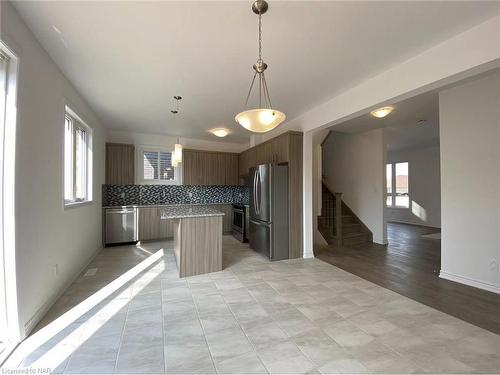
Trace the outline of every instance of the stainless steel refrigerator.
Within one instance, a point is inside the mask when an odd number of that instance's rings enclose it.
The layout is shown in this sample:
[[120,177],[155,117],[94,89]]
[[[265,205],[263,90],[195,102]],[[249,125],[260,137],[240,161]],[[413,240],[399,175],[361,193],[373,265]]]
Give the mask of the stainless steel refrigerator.
[[288,197],[288,165],[280,165],[264,164],[251,169],[249,174],[250,202],[249,244],[252,249],[265,255],[271,260],[281,260],[289,258],[289,220]]

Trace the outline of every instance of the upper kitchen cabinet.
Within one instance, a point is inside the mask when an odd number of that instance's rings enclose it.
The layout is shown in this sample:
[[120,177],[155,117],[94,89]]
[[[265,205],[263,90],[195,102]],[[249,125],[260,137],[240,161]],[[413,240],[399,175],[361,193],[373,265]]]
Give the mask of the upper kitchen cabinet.
[[250,168],[255,165],[256,165],[256,150],[254,147],[243,152],[239,155],[239,176],[247,176]]
[[182,163],[183,173],[183,185],[238,185],[238,154],[232,153],[205,151],[184,149],[183,154],[183,159]]
[[135,179],[134,169],[135,163],[135,149],[134,145],[128,144],[106,143],[106,184],[115,184],[120,185],[135,184]]
[[239,155],[239,176],[247,176],[250,168],[262,164],[274,164],[290,162],[291,158],[293,157],[292,152],[295,152],[294,141],[296,137],[302,137],[302,133],[290,131],[267,141],[245,151]]

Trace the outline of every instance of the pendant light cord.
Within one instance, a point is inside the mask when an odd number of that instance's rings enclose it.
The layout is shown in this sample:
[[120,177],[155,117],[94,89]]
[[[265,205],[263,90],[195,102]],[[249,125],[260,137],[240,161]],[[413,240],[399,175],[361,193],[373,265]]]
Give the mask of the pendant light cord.
[[262,16],[260,12],[259,14],[259,37],[258,35],[259,41],[259,62],[262,62]]
[[[262,99],[264,99],[264,104],[267,108],[272,109],[272,105],[266,80],[264,72],[259,72],[256,70],[253,77],[247,96],[245,102],[245,107],[247,106],[252,90],[254,84],[258,74],[259,76],[258,80],[259,88],[259,108],[262,108]],[[262,15],[259,11],[258,38],[258,52],[259,56],[256,64],[263,64],[262,55]]]

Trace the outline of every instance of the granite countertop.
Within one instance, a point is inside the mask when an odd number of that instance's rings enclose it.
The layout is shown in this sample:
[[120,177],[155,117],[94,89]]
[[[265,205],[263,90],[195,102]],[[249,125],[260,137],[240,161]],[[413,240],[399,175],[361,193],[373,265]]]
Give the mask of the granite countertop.
[[161,209],[160,213],[161,219],[175,219],[186,218],[203,217],[220,216],[224,216],[224,213],[212,208],[206,207],[197,207],[187,206],[177,206],[165,207]]
[[114,209],[137,208],[158,207],[167,207],[198,206],[203,206],[224,205],[231,205],[234,203],[191,203],[187,204],[160,204],[138,205],[134,205],[112,206],[102,206],[102,209]]

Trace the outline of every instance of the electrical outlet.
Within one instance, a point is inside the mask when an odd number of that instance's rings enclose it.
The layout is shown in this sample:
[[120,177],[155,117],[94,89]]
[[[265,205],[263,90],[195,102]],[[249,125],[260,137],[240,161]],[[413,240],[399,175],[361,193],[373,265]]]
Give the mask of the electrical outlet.
[[125,192],[122,192],[120,195],[121,198],[124,199],[126,195]]
[[490,263],[489,264],[491,270],[496,272],[500,272],[500,261],[497,259],[491,259]]
[[189,198],[192,198],[193,197],[193,193],[191,192],[188,193]]
[[58,276],[59,272],[59,268],[58,264],[56,264],[53,266],[54,276]]

